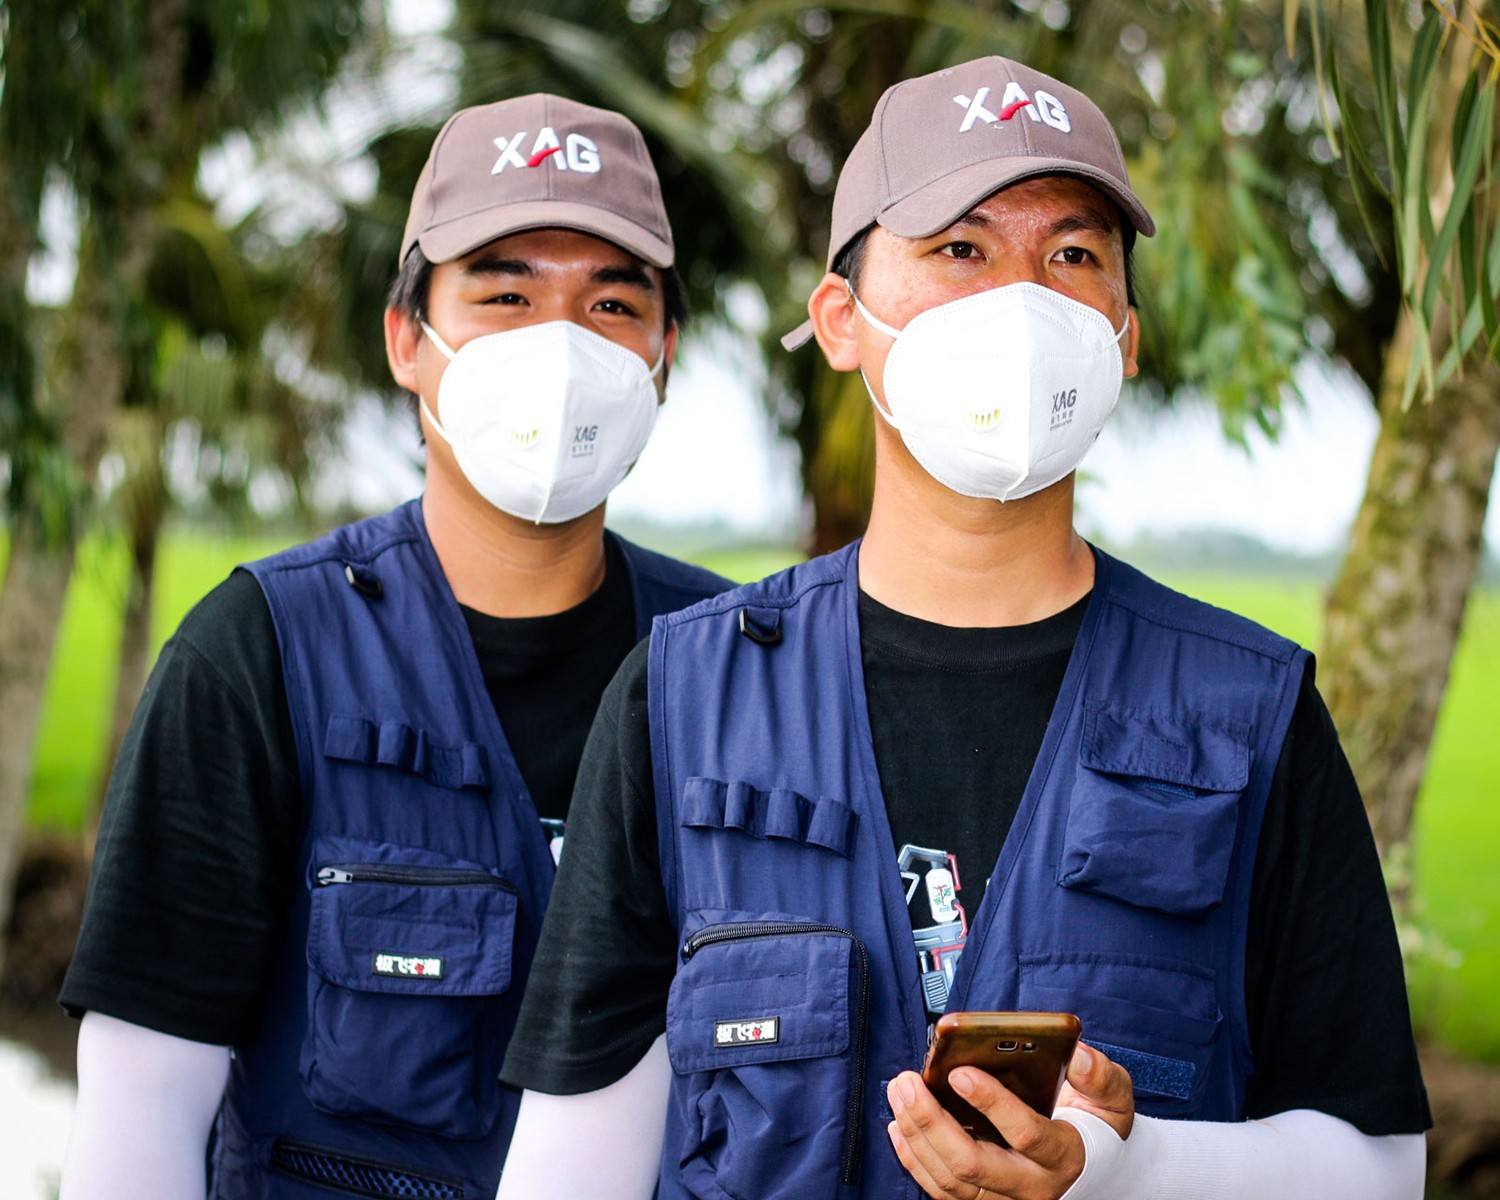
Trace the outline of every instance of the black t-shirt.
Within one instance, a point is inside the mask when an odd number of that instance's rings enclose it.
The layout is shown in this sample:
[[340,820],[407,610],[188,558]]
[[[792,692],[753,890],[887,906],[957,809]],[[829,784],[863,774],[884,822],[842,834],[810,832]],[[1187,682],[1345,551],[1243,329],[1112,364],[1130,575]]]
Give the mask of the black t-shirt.
[[[163,649],[145,689],[111,775],[80,938],[59,999],[75,1015],[92,1009],[172,1035],[230,1046],[254,1034],[279,938],[298,885],[297,855],[303,824],[303,800],[278,642],[265,596],[253,576],[237,570],[193,609]],[[614,537],[606,536],[606,580],[588,599],[562,614],[506,620],[463,608],[483,678],[540,818],[565,818],[580,757],[599,698],[636,639],[634,603],[623,553]]]
[[[1246,1106],[1249,1119],[1305,1106],[1344,1119],[1369,1135],[1421,1132],[1432,1124],[1412,1034],[1399,949],[1368,820],[1337,735],[1308,671],[1274,776],[1256,858],[1247,944],[1247,1007],[1255,1064]],[[905,616],[860,596],[861,648],[874,749],[895,843],[935,852],[907,857],[914,931],[950,923],[956,911],[975,912],[1038,752],[1084,612],[1084,602],[1033,625],[993,629],[954,629]],[[633,651],[606,692],[579,769],[568,840],[521,1014],[501,1077],[513,1085],[560,1095],[595,1090],[623,1077],[664,1029],[667,992],[676,967],[677,942],[661,885],[647,707],[647,656],[644,644]],[[927,883],[934,868],[956,876]]]

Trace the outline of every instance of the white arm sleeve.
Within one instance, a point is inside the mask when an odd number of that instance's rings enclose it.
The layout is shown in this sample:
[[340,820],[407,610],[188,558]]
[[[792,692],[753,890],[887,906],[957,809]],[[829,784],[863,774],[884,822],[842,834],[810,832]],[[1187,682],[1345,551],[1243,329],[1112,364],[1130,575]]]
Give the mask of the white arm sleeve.
[[208,1136],[227,1081],[230,1057],[228,1048],[182,1039],[90,1011],[80,1025],[77,1052],[78,1096],[64,1167],[60,1200],[203,1200],[206,1192],[205,1158]]
[[671,1075],[664,1037],[658,1037],[638,1064],[619,1081],[599,1090],[572,1095],[552,1095],[525,1090],[502,1176],[497,1200],[576,1200],[583,1196],[605,1200],[652,1200],[657,1182]]
[[1076,1126],[1085,1143],[1086,1169],[1062,1200],[1265,1200],[1421,1200],[1425,1175],[1425,1139],[1423,1135],[1367,1136],[1343,1120],[1312,1110],[1290,1110],[1265,1119],[1236,1123],[1174,1121],[1137,1116],[1128,1139],[1123,1140],[1101,1119],[1075,1108],[1059,1107],[1054,1115]]

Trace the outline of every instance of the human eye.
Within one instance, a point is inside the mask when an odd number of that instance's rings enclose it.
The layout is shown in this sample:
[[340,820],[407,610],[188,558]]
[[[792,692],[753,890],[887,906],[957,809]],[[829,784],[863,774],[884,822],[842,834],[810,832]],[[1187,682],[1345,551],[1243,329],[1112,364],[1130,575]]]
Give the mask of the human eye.
[[962,260],[975,259],[982,256],[979,248],[971,241],[957,240],[938,247],[935,253],[952,258]]
[[485,298],[479,302],[485,305],[512,306],[523,306],[529,303],[525,297],[515,292],[503,292]]
[[1085,247],[1077,245],[1069,245],[1060,249],[1057,254],[1067,266],[1081,266],[1093,261],[1097,261],[1096,256]]
[[638,315],[636,309],[627,302],[617,298],[605,298],[595,304],[595,310],[611,315],[634,317]]

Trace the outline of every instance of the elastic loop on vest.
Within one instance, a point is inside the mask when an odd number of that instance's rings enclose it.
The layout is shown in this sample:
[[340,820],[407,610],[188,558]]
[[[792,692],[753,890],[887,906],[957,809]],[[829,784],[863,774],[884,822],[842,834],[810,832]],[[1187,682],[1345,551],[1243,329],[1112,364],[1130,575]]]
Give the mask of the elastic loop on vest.
[[773,645],[782,641],[781,622],[781,610],[773,608],[756,608],[742,607],[739,611],[738,619],[740,632],[758,644]]
[[695,828],[736,830],[757,838],[791,841],[826,849],[845,857],[852,853],[858,817],[852,807],[831,798],[813,799],[787,788],[762,790],[745,781],[726,782],[702,777],[688,778],[683,791],[683,825]]
[[383,584],[379,577],[367,568],[351,562],[344,562],[344,573],[346,580],[357,592],[370,599],[380,599],[383,595]]
[[333,759],[401,770],[425,779],[436,786],[451,790],[488,787],[488,776],[483,746],[467,741],[453,747],[435,741],[425,732],[399,721],[387,720],[379,723],[361,718],[334,716],[329,719],[325,734],[324,755]]

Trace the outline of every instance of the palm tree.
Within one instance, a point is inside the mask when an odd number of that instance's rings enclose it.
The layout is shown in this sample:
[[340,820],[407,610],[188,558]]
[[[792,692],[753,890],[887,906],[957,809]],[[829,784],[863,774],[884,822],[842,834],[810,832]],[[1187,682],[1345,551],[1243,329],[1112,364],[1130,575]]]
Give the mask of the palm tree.
[[[0,389],[0,427],[22,435],[6,443],[11,549],[0,597],[0,719],[7,731],[6,751],[0,757],[0,930],[5,926],[42,695],[80,528],[86,519],[99,462],[128,385],[134,347],[145,324],[143,297],[160,227],[160,208],[178,178],[192,179],[200,152],[235,130],[256,130],[273,123],[322,90],[362,24],[364,5],[357,0],[269,1],[256,6],[190,5],[184,0],[5,0],[0,30],[4,90],[0,94],[0,198],[21,236],[0,257],[0,353],[23,366],[23,386]],[[78,199],[83,218],[73,296],[56,320],[56,339],[42,357],[24,296],[25,269],[35,237],[42,180],[59,171]]]
[[305,490],[313,465],[332,439],[343,406],[310,394],[276,370],[275,356],[289,298],[303,289],[299,254],[291,251],[269,257],[251,255],[245,247],[259,238],[259,212],[253,212],[231,230],[216,221],[212,207],[188,179],[186,193],[165,202],[146,284],[146,335],[136,345],[122,402],[111,425],[110,452],[119,465],[119,479],[102,499],[100,522],[124,541],[128,562],[121,637],[108,747],[95,795],[102,800],[110,771],[149,670],[156,555],[164,525],[181,504],[166,459],[185,434],[194,449],[193,483],[203,496],[197,507],[239,524],[252,518],[249,494],[253,482],[279,478],[300,514],[308,512]]

